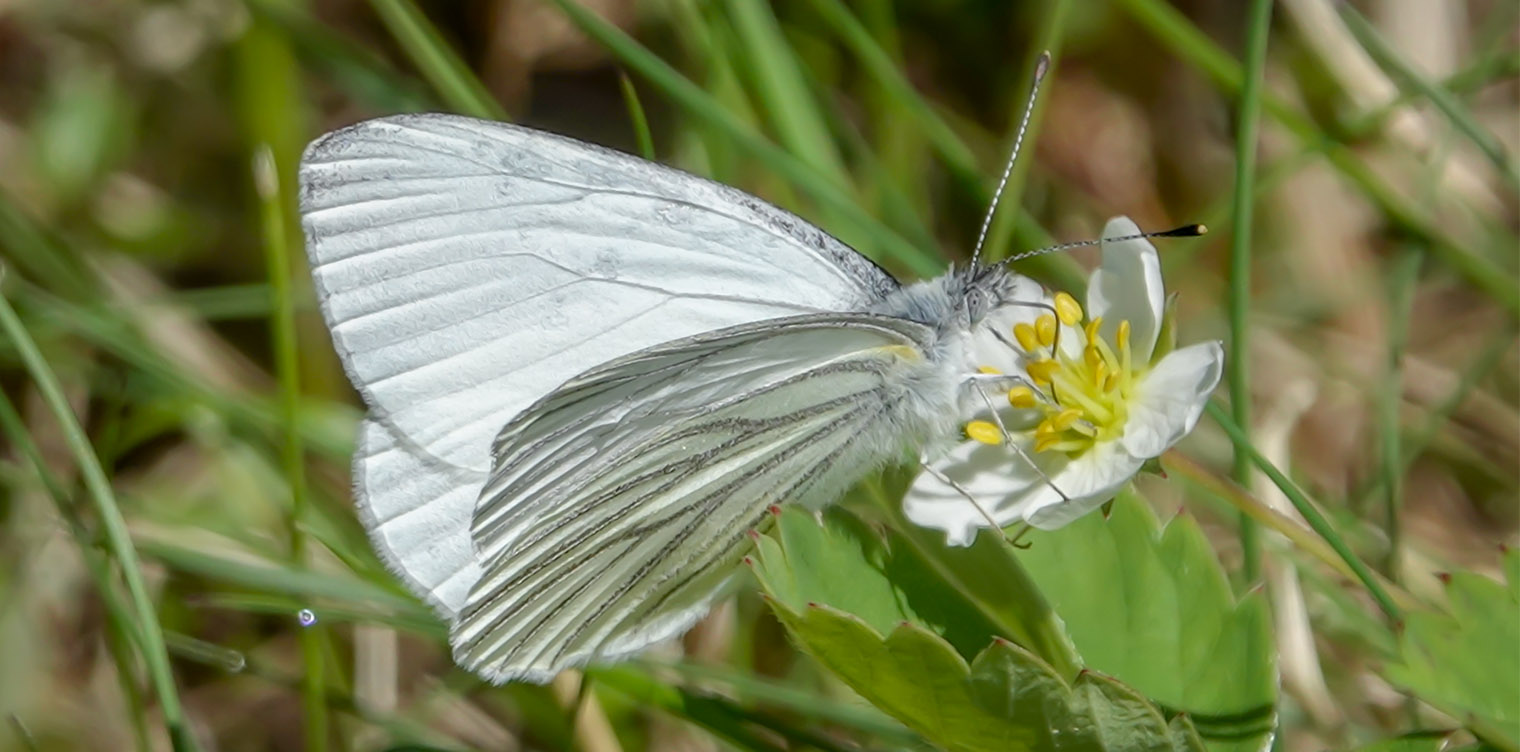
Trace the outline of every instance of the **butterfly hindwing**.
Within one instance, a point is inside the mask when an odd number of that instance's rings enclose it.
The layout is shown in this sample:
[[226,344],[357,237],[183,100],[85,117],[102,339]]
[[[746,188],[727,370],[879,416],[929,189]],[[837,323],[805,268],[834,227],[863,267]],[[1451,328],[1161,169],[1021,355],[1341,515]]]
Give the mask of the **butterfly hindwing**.
[[763,523],[768,505],[791,502],[822,504],[883,459],[895,457],[912,435],[904,424],[904,387],[923,377],[932,329],[904,320],[864,314],[831,314],[788,318],[677,341],[632,354],[568,382],[507,426],[496,443],[496,465],[477,506],[472,533],[483,571],[451,635],[456,657],[463,665],[498,681],[519,678],[543,681],[562,668],[626,654],[682,631],[702,615],[747,549],[746,533]]

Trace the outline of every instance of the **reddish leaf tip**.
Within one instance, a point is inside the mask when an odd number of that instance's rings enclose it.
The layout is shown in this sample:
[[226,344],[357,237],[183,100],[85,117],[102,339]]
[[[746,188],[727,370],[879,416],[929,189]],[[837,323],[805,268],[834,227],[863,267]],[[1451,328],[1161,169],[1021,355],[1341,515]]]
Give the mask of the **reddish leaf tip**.
[[781,513],[781,509],[779,505],[772,504],[767,507],[768,511],[774,516],[778,516],[779,517]]
[[752,557],[748,556],[744,556],[742,560],[743,564],[749,567],[753,567],[754,563]]
[[1435,575],[1442,584],[1450,584],[1452,581],[1452,575],[1447,572],[1436,572]]
[[755,529],[751,529],[747,531],[747,535],[753,540],[758,541],[760,537],[760,533]]

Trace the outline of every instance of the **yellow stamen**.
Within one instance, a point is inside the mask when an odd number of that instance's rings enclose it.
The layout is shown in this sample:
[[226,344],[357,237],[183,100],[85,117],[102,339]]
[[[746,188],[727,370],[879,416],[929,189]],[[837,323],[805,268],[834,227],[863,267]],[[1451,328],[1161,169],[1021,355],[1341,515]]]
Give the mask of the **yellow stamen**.
[[1054,306],[1056,314],[1062,323],[1068,326],[1075,326],[1083,319],[1083,311],[1079,303],[1069,294],[1063,291],[1056,294],[1054,301]]
[[1037,334],[1034,326],[1028,323],[1020,323],[1014,326],[1013,332],[1016,339],[1021,347],[1026,351],[1033,351],[1039,349],[1040,346]]
[[1103,320],[1101,316],[1093,319],[1085,326],[1085,332],[1087,341],[1091,343],[1099,339],[1098,333]]
[[1115,372],[1107,375],[1103,382],[1102,386],[1103,392],[1112,392],[1118,387],[1121,379],[1121,372]]
[[1059,370],[1060,366],[1055,360],[1045,359],[1031,363],[1026,366],[1026,371],[1032,379],[1038,383],[1049,383],[1053,375]]
[[1082,415],[1082,411],[1074,408],[1068,408],[1055,416],[1049,420],[1056,431],[1063,431],[1071,427]]
[[1116,335],[1116,339],[1120,352],[1119,356],[1121,372],[1128,374],[1131,369],[1131,349],[1130,345],[1131,329],[1129,320],[1124,320],[1119,323]]
[[1103,357],[1096,345],[1090,342],[1083,352],[1083,362],[1090,371],[1094,371],[1098,366],[1103,364]]
[[1033,390],[1027,386],[1017,386],[1009,390],[1007,396],[1010,403],[1013,407],[1026,409],[1035,407],[1038,403],[1037,399]]
[[1092,371],[1092,383],[1094,387],[1101,390],[1111,372],[1110,368],[1106,362],[1099,360],[1096,364],[1089,364]]
[[982,443],[995,446],[1001,444],[1003,440],[1002,434],[994,424],[987,421],[975,420],[966,424],[964,431],[968,437]]
[[1047,348],[1052,346],[1055,340],[1057,325],[1055,317],[1045,314],[1036,319],[1035,326],[1035,330],[1040,344]]
[[978,368],[978,372],[985,375],[1001,375],[1003,371],[991,366],[983,365]]
[[1086,394],[1085,384],[1078,381],[1067,371],[1059,371],[1053,377],[1053,385],[1057,387],[1061,406],[1069,405],[1078,409],[1086,411],[1092,417],[1100,421],[1109,421],[1114,414],[1094,397]]
[[1070,427],[1071,430],[1090,438],[1096,437],[1097,433],[1096,427],[1092,424],[1084,420],[1079,420]]
[[1085,439],[1062,439],[1053,435],[1043,440],[1037,439],[1035,444],[1036,452],[1050,451],[1055,452],[1074,452],[1086,449],[1091,443]]
[[1116,356],[1106,340],[1100,337],[1090,342],[1089,346],[1095,348],[1100,355],[1102,360],[1106,361],[1111,370],[1121,370],[1122,366],[1121,361]]

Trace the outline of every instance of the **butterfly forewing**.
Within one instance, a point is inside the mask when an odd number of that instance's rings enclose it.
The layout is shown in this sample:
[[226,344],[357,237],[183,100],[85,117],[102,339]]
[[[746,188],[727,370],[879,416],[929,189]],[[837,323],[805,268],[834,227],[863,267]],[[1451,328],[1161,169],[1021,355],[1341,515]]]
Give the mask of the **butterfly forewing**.
[[514,678],[544,679],[565,667],[617,657],[678,633],[700,617],[747,548],[746,532],[764,523],[768,504],[828,501],[846,484],[904,445],[899,393],[921,370],[934,333],[927,327],[899,319],[861,314],[832,314],[788,318],[678,341],[635,353],[568,382],[507,426],[496,443],[496,466],[477,506],[472,533],[483,571],[452,634],[456,656],[463,665],[498,680]]
[[[448,115],[404,115],[359,123],[321,138],[306,151],[301,168],[301,207],[315,286],[338,353],[371,411],[355,466],[361,510],[377,524],[370,533],[382,558],[420,594],[451,618],[464,603],[454,574],[470,572],[469,518],[458,514],[453,498],[477,493],[491,467],[490,443],[505,423],[573,375],[623,355],[672,339],[777,316],[858,308],[897,287],[888,275],[837,241],[799,219],[740,191],[619,153],[539,131]],[[396,482],[414,474],[430,476],[413,482]]]

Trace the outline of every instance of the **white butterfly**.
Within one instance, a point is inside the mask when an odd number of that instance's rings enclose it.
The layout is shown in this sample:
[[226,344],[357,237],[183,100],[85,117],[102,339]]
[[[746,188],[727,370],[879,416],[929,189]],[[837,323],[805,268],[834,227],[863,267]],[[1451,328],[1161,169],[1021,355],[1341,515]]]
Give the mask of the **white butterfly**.
[[1005,348],[1013,311],[1041,298],[1040,286],[999,266],[974,266],[904,287],[868,260],[797,217],[737,190],[609,150],[521,127],[444,115],[404,115],[365,122],[327,135],[310,145],[301,167],[301,209],[317,291],[338,352],[370,410],[362,424],[354,468],[357,503],[376,549],[398,576],[451,621],[455,659],[493,681],[546,681],[563,668],[617,659],[684,631],[707,611],[774,503],[827,504],[869,471],[933,442],[955,437],[967,411],[981,409],[975,389],[987,347]]

